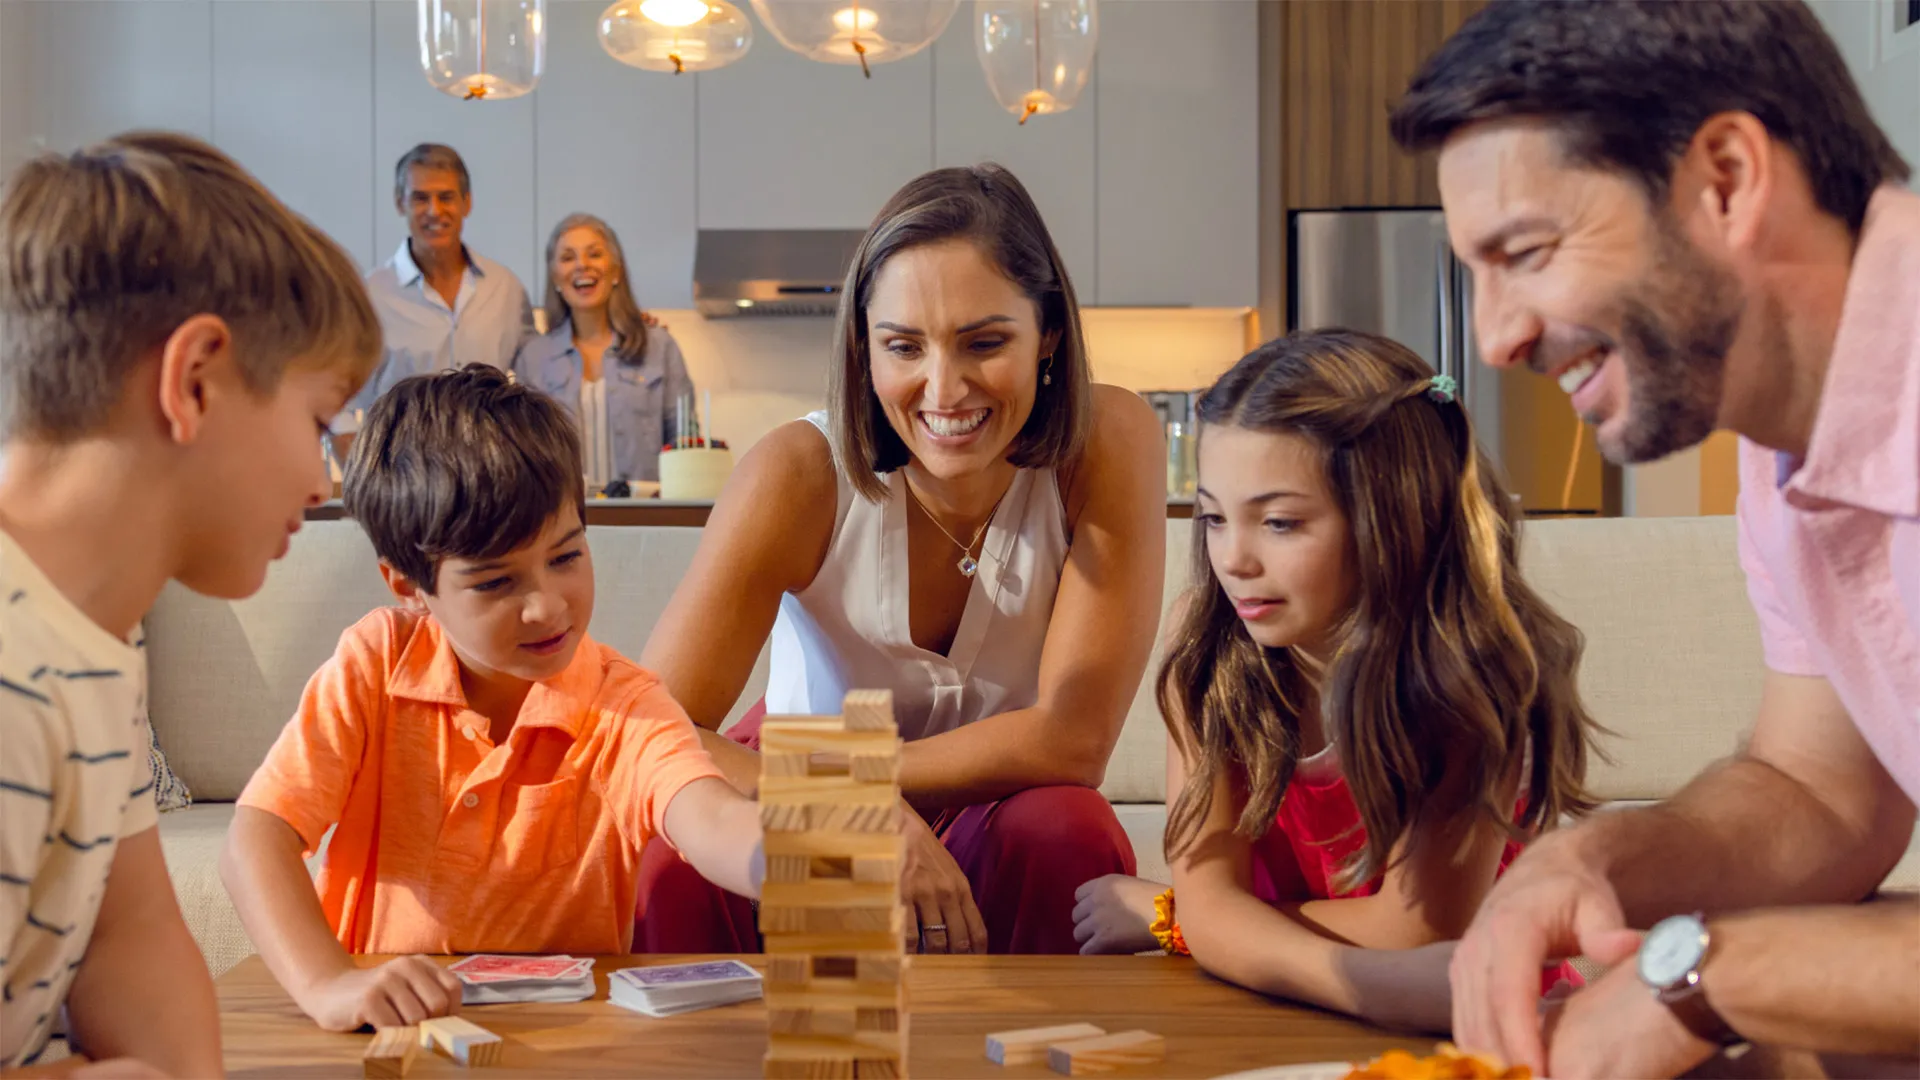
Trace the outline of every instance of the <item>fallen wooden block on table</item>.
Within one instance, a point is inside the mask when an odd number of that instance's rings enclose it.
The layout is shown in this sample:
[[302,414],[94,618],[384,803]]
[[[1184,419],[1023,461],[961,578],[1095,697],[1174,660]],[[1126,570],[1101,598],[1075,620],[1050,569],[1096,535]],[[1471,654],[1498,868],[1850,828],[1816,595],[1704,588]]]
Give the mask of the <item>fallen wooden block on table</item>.
[[419,1029],[412,1027],[378,1028],[363,1057],[363,1076],[368,1080],[404,1080],[420,1047]]
[[422,1021],[419,1026],[418,1045],[423,1048],[437,1048],[463,1066],[476,1067],[498,1064],[504,1047],[500,1036],[459,1017],[442,1017]]
[[1038,1062],[1047,1056],[1048,1048],[1054,1044],[1102,1036],[1106,1034],[1105,1030],[1089,1023],[1072,1024],[994,1033],[986,1037],[986,1057],[995,1063],[1003,1066]]
[[1156,1062],[1164,1059],[1165,1049],[1163,1036],[1143,1029],[1116,1034],[1055,1043],[1048,1048],[1048,1065],[1056,1072],[1070,1077],[1110,1071],[1126,1066]]

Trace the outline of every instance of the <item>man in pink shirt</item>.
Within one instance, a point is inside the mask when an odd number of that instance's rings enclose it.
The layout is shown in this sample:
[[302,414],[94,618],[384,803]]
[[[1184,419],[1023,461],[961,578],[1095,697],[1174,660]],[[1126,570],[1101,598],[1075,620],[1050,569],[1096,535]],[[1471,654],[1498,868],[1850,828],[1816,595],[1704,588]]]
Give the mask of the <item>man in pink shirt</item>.
[[[1900,187],[1911,173],[1871,118],[1837,51],[1805,4],[1726,0],[1541,3],[1524,0],[1485,8],[1430,59],[1393,115],[1393,135],[1408,150],[1439,149],[1440,186],[1454,248],[1476,275],[1476,331],[1489,364],[1527,367],[1559,381],[1614,461],[1646,462],[1696,444],[1718,427],[1742,434],[1741,546],[1769,666],[1751,744],[1658,806],[1601,816],[1538,841],[1494,888],[1453,960],[1455,1039],[1555,1077],[1678,1075],[1740,1039],[1834,1053],[1920,1056],[1920,903],[1868,899],[1908,846],[1920,794],[1920,196]],[[1543,1022],[1535,1004],[1541,963],[1581,952],[1614,967]]]

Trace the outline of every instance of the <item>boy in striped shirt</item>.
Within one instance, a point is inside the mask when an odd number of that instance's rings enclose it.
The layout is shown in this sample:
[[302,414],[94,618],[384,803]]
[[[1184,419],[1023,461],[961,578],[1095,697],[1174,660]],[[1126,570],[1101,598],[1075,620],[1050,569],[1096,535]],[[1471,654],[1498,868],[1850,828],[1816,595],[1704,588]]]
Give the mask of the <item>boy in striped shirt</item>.
[[[183,922],[161,854],[145,739],[143,658],[136,638],[138,623],[169,578],[210,596],[249,596],[328,486],[319,445],[327,424],[379,358],[379,328],[351,258],[220,152],[187,136],[134,132],[71,155],[35,159],[12,175],[0,206],[0,815],[0,1067],[13,1075],[218,1075],[222,1072],[216,1006],[209,973]],[[74,1057],[36,1067],[63,1012]]]

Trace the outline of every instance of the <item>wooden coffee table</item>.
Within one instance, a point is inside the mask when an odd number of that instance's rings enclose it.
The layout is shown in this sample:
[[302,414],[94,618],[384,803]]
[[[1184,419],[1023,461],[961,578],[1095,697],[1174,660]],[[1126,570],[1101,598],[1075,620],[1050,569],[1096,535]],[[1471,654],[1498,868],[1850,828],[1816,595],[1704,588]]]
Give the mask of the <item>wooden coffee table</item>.
[[[1115,1080],[1154,1077],[1204,1078],[1277,1064],[1368,1059],[1394,1047],[1429,1053],[1434,1040],[1393,1034],[1310,1008],[1277,1002],[1210,978],[1186,957],[975,957],[915,956],[910,976],[910,1076],[921,1079],[1052,1077],[1044,1064],[999,1068],[983,1057],[986,1034],[1084,1020],[1114,1033],[1144,1027],[1166,1036],[1164,1063],[1121,1070]],[[766,1013],[759,1001],[652,1020],[606,1002],[606,973],[622,967],[683,961],[692,957],[597,957],[598,994],[594,1000],[568,1004],[520,1004],[469,1008],[463,1015],[505,1037],[502,1067],[471,1074],[444,1058],[420,1057],[409,1076],[542,1075],[560,1077],[758,1077],[766,1040]],[[369,1036],[326,1033],[299,1012],[256,955],[217,980],[226,1060],[230,1076],[357,1076]],[[739,958],[758,967],[762,957]]]

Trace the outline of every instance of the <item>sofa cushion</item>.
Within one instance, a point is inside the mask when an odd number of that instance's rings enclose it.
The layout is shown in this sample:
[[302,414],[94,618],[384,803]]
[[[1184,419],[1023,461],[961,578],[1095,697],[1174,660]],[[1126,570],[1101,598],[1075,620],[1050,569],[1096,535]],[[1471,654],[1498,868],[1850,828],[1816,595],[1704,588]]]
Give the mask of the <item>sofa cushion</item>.
[[[393,601],[378,572],[377,558],[363,532],[351,521],[310,522],[295,539],[288,556],[272,566],[262,590],[248,600],[233,602],[202,597],[171,583],[148,616],[149,708],[152,723],[176,772],[202,800],[235,800],[296,707],[307,680],[332,654],[340,634],[373,608]],[[591,527],[588,532],[595,563],[596,602],[591,634],[626,654],[637,657],[653,625],[689,564],[702,531],[693,528]],[[765,690],[766,654],[764,648],[736,713],[743,712]]]
[[219,878],[218,859],[234,814],[234,805],[225,803],[203,803],[163,816],[159,834],[168,871],[189,929],[215,978],[255,951]]

